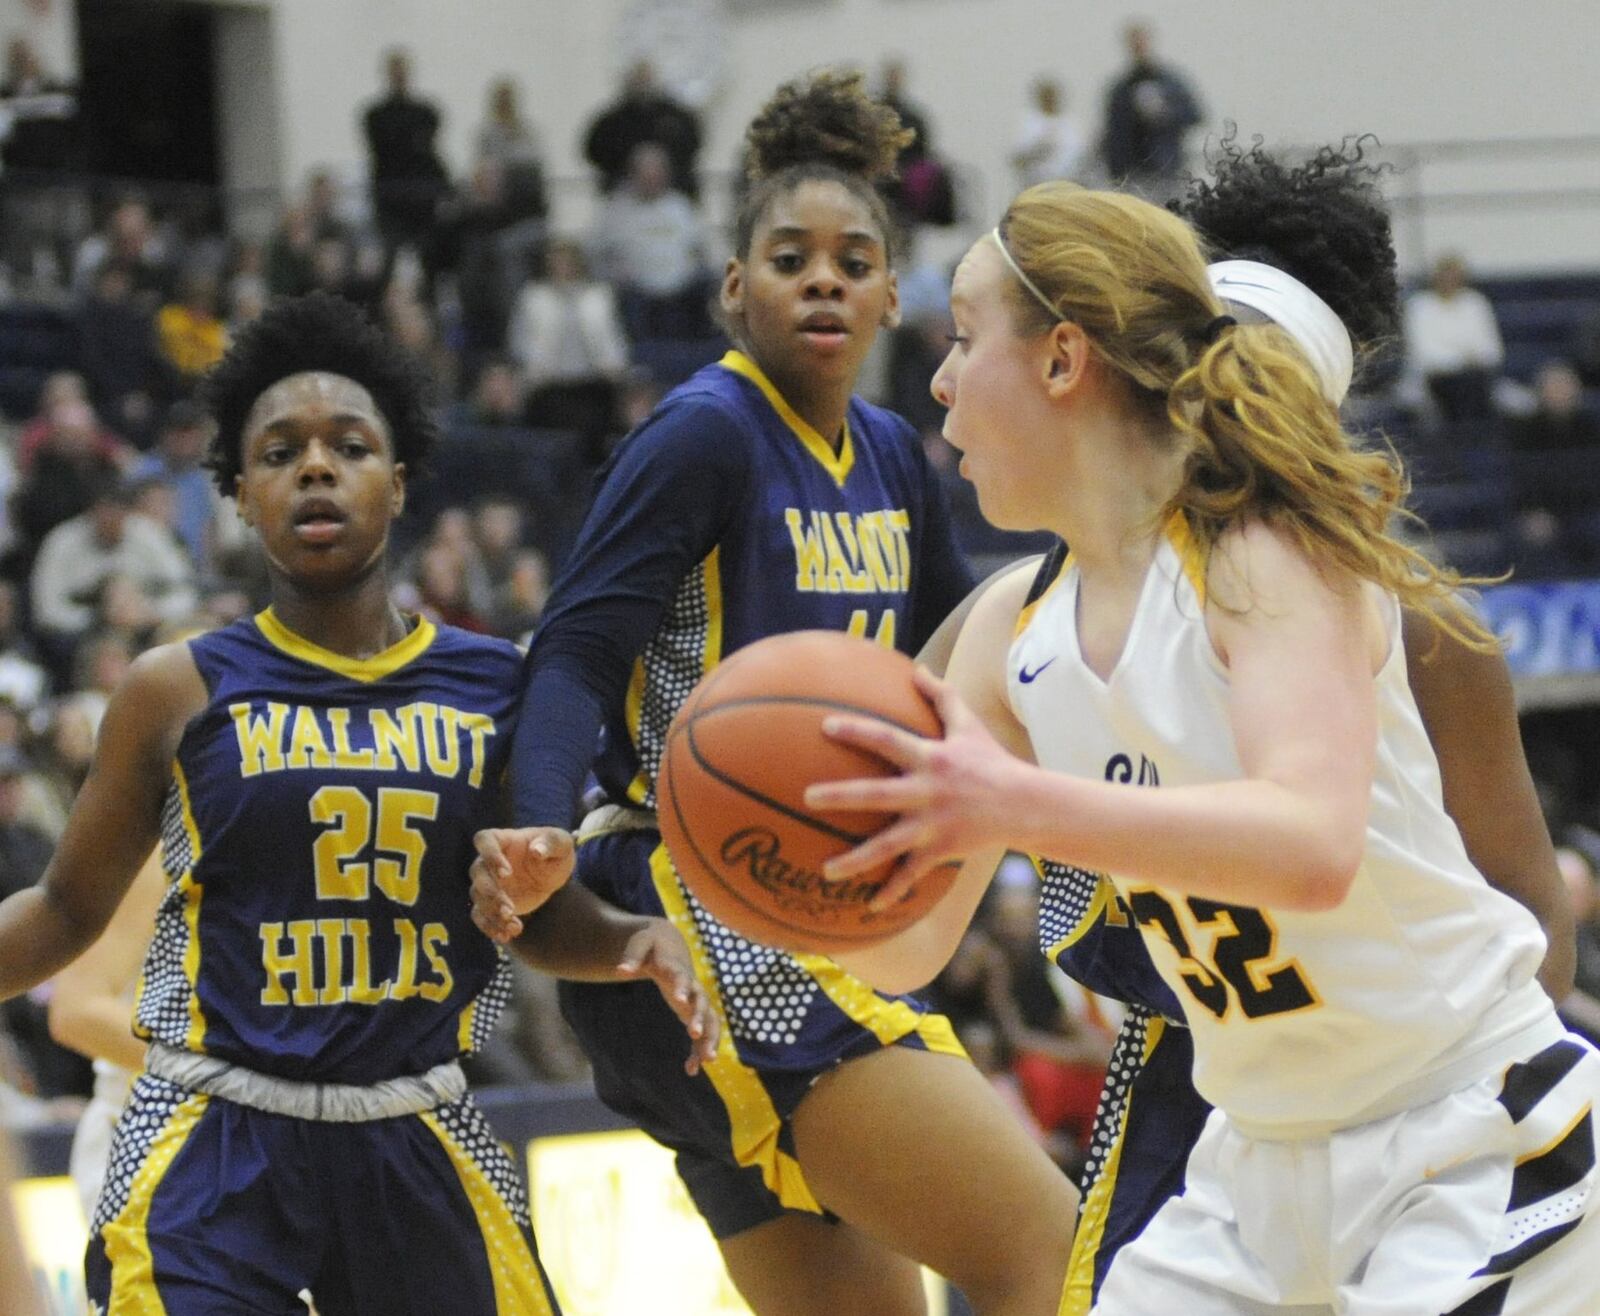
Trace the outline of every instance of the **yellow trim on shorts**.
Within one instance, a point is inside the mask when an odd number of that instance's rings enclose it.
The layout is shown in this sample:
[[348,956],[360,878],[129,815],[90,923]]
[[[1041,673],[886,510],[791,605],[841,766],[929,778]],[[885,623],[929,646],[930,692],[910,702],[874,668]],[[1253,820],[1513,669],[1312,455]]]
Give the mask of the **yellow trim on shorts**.
[[737,350],[731,350],[717,363],[722,367],[749,380],[756,386],[779,417],[841,489],[844,485],[854,465],[853,441],[848,419],[843,426],[843,438],[839,452],[835,454],[831,442],[795,412],[760,368],[751,358]]
[[190,863],[176,883],[183,900],[183,915],[187,932],[183,963],[185,978],[189,988],[187,1004],[188,1024],[185,1039],[185,1048],[203,1054],[206,1023],[198,988],[201,960],[199,928],[200,908],[203,895],[203,884],[196,882],[193,875],[203,850],[199,829],[193,814],[187,779],[177,759],[172,764],[173,778],[178,793],[182,823],[188,836],[190,851]]
[[155,1281],[153,1260],[148,1237],[148,1223],[153,1197],[172,1164],[208,1108],[210,1097],[196,1093],[180,1103],[157,1133],[133,1177],[127,1200],[115,1218],[105,1224],[100,1233],[111,1270],[110,1300],[104,1316],[165,1316],[166,1310]]
[[822,1209],[806,1183],[799,1162],[779,1147],[781,1120],[758,1074],[739,1059],[707,954],[665,845],[657,844],[650,857],[651,876],[665,912],[687,944],[696,975],[721,1023],[716,1057],[702,1067],[728,1112],[733,1154],[738,1165],[759,1167],[765,1184],[784,1207],[821,1214]]
[[798,954],[793,957],[841,1011],[854,1022],[874,1035],[883,1046],[891,1045],[913,1033],[920,1037],[929,1050],[963,1057],[967,1055],[944,1016],[918,1011],[906,1001],[886,999],[827,957],[816,954]]
[[541,1270],[513,1213],[480,1167],[444,1127],[432,1111],[417,1115],[442,1145],[472,1206],[486,1250],[495,1297],[496,1311],[502,1316],[555,1316],[557,1308],[543,1281]]
[[[1103,1239],[1114,1194],[1133,1096],[1131,1088],[1124,1103],[1116,1136],[1100,1175],[1083,1202],[1057,1316],[1088,1316],[1092,1306],[1095,1265]],[[1147,1063],[1165,1032],[1166,1020],[1154,1015],[1148,1022],[1141,1064]]]

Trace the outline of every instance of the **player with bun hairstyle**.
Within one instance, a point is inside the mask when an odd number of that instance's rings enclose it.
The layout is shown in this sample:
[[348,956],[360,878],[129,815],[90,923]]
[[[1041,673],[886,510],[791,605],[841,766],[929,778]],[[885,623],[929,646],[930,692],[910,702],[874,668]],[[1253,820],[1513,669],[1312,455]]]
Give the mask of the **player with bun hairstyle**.
[[[298,1312],[306,1289],[325,1316],[370,1311],[535,1316],[558,1310],[534,1248],[526,1197],[513,1164],[468,1093],[458,1058],[482,1043],[508,995],[504,955],[472,925],[466,895],[474,832],[495,817],[519,701],[521,656],[514,645],[402,614],[392,603],[386,549],[408,482],[435,438],[424,373],[350,302],[318,294],[279,301],[239,334],[205,386],[217,427],[209,465],[265,548],[272,603],[256,617],[142,654],[108,705],[90,772],[41,883],[0,903],[0,997],[47,979],[102,934],[142,864],[159,843],[163,879],[153,924],[122,930],[149,941],[134,1028],[149,1044],[113,1141],[86,1257],[87,1291],[96,1311]],[[546,901],[524,935],[530,957],[552,971],[603,978],[642,978],[712,1052],[718,1025],[693,979],[685,943],[665,920],[618,912],[576,886]]]
[[[1163,986],[1138,987],[1139,957],[1108,953],[1101,972],[1127,971],[1118,994],[1179,1012],[1193,1035],[1195,1085],[1216,1107],[1183,1170],[1184,1186],[1104,1272],[1096,1313],[1590,1311],[1600,1290],[1581,1267],[1596,1226],[1592,1100],[1600,1093],[1600,1056],[1562,1029],[1534,976],[1546,947],[1533,918],[1482,880],[1446,811],[1430,729],[1460,757],[1461,709],[1437,725],[1420,713],[1409,683],[1400,604],[1466,651],[1491,652],[1492,640],[1456,596],[1459,578],[1420,559],[1387,532],[1405,483],[1396,461],[1347,438],[1336,415],[1355,357],[1338,315],[1305,284],[1260,261],[1205,263],[1195,236],[1181,221],[1132,198],[1049,185],[1028,190],[964,260],[952,292],[958,339],[933,385],[986,515],[1003,526],[1054,529],[1073,549],[1001,579],[976,602],[950,655],[949,684],[922,678],[946,723],[943,741],[923,741],[864,719],[838,719],[837,737],[900,764],[901,779],[814,786],[807,807],[879,809],[901,817],[830,869],[837,877],[899,857],[901,885],[954,855],[969,856],[962,882],[932,916],[888,945],[845,958],[867,981],[901,989],[934,974],[954,947],[1000,849],[1009,845],[1113,875],[1087,895],[1077,881],[1046,882],[1040,921],[1055,948],[1122,917],[1138,927]],[[1135,1153],[1174,1154],[1146,1135]],[[1162,1120],[1161,1101],[1127,1116]],[[1456,765],[1469,790],[1487,775]]]
[[616,452],[533,647],[511,776],[519,830],[484,833],[474,882],[480,926],[501,939],[573,870],[577,796],[592,762],[606,802],[584,822],[575,856],[578,881],[629,910],[669,914],[688,938],[727,1022],[722,1049],[700,1078],[682,1073],[683,1044],[654,999],[627,986],[564,989],[564,1010],[593,1061],[599,1095],[677,1153],[678,1171],[718,1240],[734,1283],[761,1316],[851,1311],[897,1316],[926,1309],[915,1260],[948,1276],[982,1313],[1054,1313],[1065,1268],[1077,1196],[962,1053],[948,1023],[913,998],[877,994],[821,956],[793,956],[744,941],[697,906],[674,872],[656,829],[654,779],[668,723],[695,683],[720,660],[761,637],[810,627],[850,631],[914,651],[972,584],[954,543],[940,489],[908,423],[853,396],[856,378],[880,328],[897,322],[893,229],[877,189],[906,138],[895,114],[867,98],[856,74],[822,73],[781,87],[748,132],[749,187],[720,296],[737,348],[674,391]]

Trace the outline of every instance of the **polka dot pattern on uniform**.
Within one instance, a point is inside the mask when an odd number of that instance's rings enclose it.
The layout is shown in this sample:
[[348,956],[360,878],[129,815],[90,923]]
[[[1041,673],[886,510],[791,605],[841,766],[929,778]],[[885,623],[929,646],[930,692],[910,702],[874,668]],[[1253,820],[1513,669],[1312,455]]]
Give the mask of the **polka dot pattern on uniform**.
[[684,894],[716,978],[729,1028],[735,1040],[792,1046],[796,1042],[819,987],[813,978],[788,954],[747,940],[713,917],[685,887]]
[[438,1108],[430,1113],[489,1183],[502,1200],[519,1226],[532,1229],[527,1192],[510,1156],[495,1135],[485,1116],[469,1097]]
[[1040,896],[1039,937],[1041,948],[1048,958],[1051,950],[1075,930],[1094,901],[1102,878],[1098,874],[1049,860],[1040,860],[1042,882]]
[[635,747],[639,767],[652,784],[644,805],[655,808],[654,783],[672,719],[703,676],[711,626],[711,609],[706,583],[707,564],[702,561],[681,585],[654,636],[640,657],[646,678]]
[[143,966],[143,984],[137,1005],[137,1016],[140,1026],[158,1040],[177,1047],[186,1047],[191,1020],[190,1009],[191,988],[184,968],[189,946],[190,930],[186,917],[186,890],[180,883],[194,859],[189,833],[183,822],[179,792],[174,784],[167,792],[161,819],[161,861],[170,883],[158,908],[154,935]]
[[477,997],[468,1041],[469,1051],[478,1052],[486,1044],[511,997],[513,989],[512,971],[508,955],[504,948],[500,948],[496,969],[489,982]]
[[1150,1010],[1138,1005],[1130,1005],[1113,1050],[1095,1119],[1091,1141],[1080,1185],[1085,1200],[1104,1170],[1108,1156],[1120,1136],[1133,1081],[1143,1066],[1149,1025],[1154,1016]]
[[92,1230],[96,1232],[119,1215],[127,1203],[138,1171],[161,1132],[168,1125],[180,1105],[193,1094],[167,1081],[142,1073],[134,1082],[114,1135],[104,1182],[93,1216]]

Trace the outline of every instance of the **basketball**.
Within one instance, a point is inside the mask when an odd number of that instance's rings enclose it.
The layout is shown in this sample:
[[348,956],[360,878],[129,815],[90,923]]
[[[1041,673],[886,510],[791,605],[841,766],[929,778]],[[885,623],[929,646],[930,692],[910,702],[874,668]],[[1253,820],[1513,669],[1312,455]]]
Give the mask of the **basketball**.
[[837,632],[805,631],[767,638],[739,651],[707,676],[684,703],[670,728],[657,783],[659,825],[677,870],[694,895],[714,916],[749,939],[796,952],[832,953],[867,947],[900,932],[938,902],[960,869],[954,862],[929,874],[894,908],[875,913],[867,905],[889,877],[889,866],[837,882],[822,877],[824,862],[853,848],[884,825],[891,815],[813,811],[804,805],[805,788],[816,782],[891,774],[896,770],[881,758],[827,739],[820,726],[829,714],[850,713],[879,718],[923,736],[940,735],[938,715],[914,684],[912,660],[872,642]]

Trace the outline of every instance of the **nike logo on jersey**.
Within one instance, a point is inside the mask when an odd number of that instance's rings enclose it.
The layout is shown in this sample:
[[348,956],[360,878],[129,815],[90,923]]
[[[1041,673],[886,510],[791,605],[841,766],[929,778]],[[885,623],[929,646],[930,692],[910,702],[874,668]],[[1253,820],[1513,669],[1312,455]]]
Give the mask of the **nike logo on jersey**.
[[1057,659],[1053,656],[1030,671],[1024,662],[1019,669],[1019,681],[1024,684],[1030,684]]

